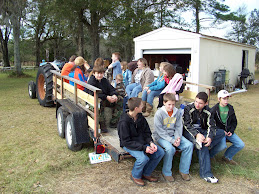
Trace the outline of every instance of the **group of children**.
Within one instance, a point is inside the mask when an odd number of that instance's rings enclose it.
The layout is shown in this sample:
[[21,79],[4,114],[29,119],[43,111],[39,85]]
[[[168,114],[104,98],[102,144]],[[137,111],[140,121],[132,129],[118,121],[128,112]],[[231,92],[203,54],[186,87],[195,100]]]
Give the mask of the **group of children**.
[[[238,164],[233,160],[233,156],[244,147],[244,143],[234,132],[237,125],[237,121],[233,107],[228,102],[230,95],[227,91],[221,90],[218,94],[219,103],[210,109],[208,105],[208,95],[204,92],[198,93],[194,102],[186,106],[183,113],[175,107],[179,93],[182,89],[183,77],[178,74],[170,63],[164,62],[160,64],[160,74],[154,82],[154,75],[148,66],[146,59],[142,58],[137,61],[138,67],[134,70],[133,74],[127,68],[127,62],[119,63],[120,53],[112,53],[112,63],[108,66],[108,70],[105,70],[103,59],[101,58],[96,59],[93,69],[87,79],[84,75],[90,67],[85,60],[81,57],[72,58],[69,64],[66,64],[62,70],[63,75],[69,74],[73,78],[81,80],[102,90],[98,96],[101,100],[100,115],[99,121],[102,132],[107,132],[107,126],[104,114],[104,107],[112,107],[113,111],[112,119],[109,124],[113,129],[117,127],[121,146],[136,159],[131,175],[131,178],[136,185],[145,186],[143,179],[153,182],[155,182],[159,179],[150,175],[163,157],[163,163],[162,174],[165,180],[172,183],[174,179],[172,172],[172,167],[173,157],[177,149],[181,150],[181,155],[179,167],[179,172],[183,180],[189,181],[191,178],[189,172],[194,147],[199,158],[200,172],[200,177],[206,181],[212,183],[217,183],[218,179],[214,177],[211,171],[211,161],[217,153],[223,150],[227,147],[226,140],[229,140],[232,144],[226,151],[222,159],[224,162],[234,165]],[[153,100],[155,96],[159,96],[159,108],[155,114],[154,121],[154,131],[153,135],[144,116],[149,116],[153,106]],[[111,83],[104,77],[105,71],[108,71],[113,68],[113,72]],[[92,92],[82,87],[81,89],[91,94]],[[139,92],[142,92],[142,99],[137,97]],[[124,111],[127,103],[128,111]]]
[[173,157],[177,149],[181,150],[181,155],[179,167],[179,173],[184,181],[189,181],[191,178],[189,172],[193,151],[196,150],[199,159],[200,173],[201,178],[210,183],[217,183],[218,179],[214,177],[211,171],[211,161],[217,153],[223,150],[227,147],[226,142],[226,138],[233,144],[227,149],[222,158],[223,161],[229,164],[236,165],[237,163],[233,160],[233,156],[244,147],[244,143],[234,132],[237,122],[234,110],[228,102],[230,95],[227,91],[221,90],[218,94],[219,103],[210,109],[208,105],[208,95],[204,92],[198,93],[194,102],[187,105],[184,109],[183,115],[175,106],[176,100],[175,94],[169,93],[164,94],[163,99],[163,106],[156,111],[154,119],[154,129],[153,136],[146,120],[142,113],[143,104],[141,99],[136,97],[130,98],[128,102],[129,111],[122,114],[118,124],[118,133],[120,140],[120,146],[124,148],[131,155],[136,158],[131,174],[131,178],[136,185],[141,186],[145,185],[144,179],[154,183],[159,179],[151,174],[163,157],[163,163],[162,174],[165,180],[172,183],[174,179],[172,172],[172,167]]

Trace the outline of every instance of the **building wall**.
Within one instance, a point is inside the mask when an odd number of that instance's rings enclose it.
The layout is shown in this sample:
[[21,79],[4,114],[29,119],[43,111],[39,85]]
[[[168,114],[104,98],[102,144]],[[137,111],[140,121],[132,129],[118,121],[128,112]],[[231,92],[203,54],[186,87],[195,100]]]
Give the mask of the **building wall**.
[[238,76],[242,70],[242,62],[243,50],[248,50],[248,67],[250,71],[254,73],[255,53],[255,49],[249,46],[243,46],[229,42],[222,42],[209,39],[205,39],[201,38],[200,41],[200,63],[199,70],[200,68],[199,78],[199,82],[204,84],[213,85],[214,73],[220,69],[226,69],[229,73],[229,83],[236,85]]

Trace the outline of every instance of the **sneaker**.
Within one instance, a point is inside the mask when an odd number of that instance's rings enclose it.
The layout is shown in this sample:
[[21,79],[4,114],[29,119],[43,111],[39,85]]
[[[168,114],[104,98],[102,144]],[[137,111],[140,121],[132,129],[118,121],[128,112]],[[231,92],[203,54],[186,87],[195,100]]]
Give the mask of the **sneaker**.
[[233,165],[237,165],[238,163],[233,160],[230,160],[224,156],[223,155],[222,159],[225,163]]
[[213,177],[208,177],[204,178],[205,181],[211,183],[217,183],[218,181],[218,179],[216,177],[212,176]]
[[187,181],[191,181],[189,180],[191,179],[189,174],[186,174],[182,173],[179,171],[180,174],[183,180]]

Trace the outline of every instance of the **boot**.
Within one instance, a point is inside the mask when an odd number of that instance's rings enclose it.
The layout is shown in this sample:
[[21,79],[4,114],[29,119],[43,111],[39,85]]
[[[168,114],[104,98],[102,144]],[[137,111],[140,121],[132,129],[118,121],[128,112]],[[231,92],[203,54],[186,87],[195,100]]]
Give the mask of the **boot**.
[[146,111],[143,115],[144,117],[148,117],[152,111],[153,107],[153,106],[148,103],[146,103]]
[[146,112],[146,106],[147,102],[145,101],[141,101],[142,107],[143,105],[142,112],[142,113]]

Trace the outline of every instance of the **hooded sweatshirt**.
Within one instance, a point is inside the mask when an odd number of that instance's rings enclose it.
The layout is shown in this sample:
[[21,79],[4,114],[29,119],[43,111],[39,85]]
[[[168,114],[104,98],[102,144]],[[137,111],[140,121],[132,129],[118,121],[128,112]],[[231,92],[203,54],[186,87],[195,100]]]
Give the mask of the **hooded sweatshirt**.
[[175,107],[174,107],[172,116],[170,117],[167,112],[164,105],[160,109],[158,109],[155,115],[154,120],[155,132],[154,130],[153,136],[155,140],[159,140],[161,138],[173,144],[177,138],[182,136],[183,125],[182,124],[182,117],[180,111]]
[[132,150],[141,151],[145,151],[147,146],[146,144],[150,144],[151,140],[152,142],[153,140],[151,136],[151,132],[148,124],[144,116],[140,113],[137,115],[137,119],[136,121],[127,114],[129,113],[123,113],[121,116],[117,127],[120,140],[120,146],[122,147],[126,146],[125,147]]

